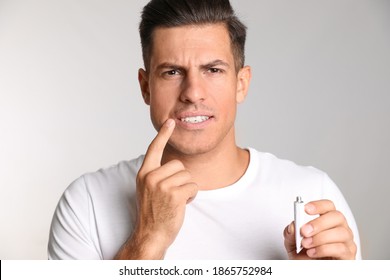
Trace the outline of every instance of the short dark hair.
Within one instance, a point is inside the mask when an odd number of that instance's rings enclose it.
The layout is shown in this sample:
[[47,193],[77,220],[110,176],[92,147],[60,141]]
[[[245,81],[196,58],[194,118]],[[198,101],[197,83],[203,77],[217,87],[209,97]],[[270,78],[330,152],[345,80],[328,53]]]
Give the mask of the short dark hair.
[[150,64],[151,53],[153,46],[153,34],[155,29],[159,27],[175,27],[191,25],[225,24],[229,33],[232,50],[235,62],[235,67],[237,71],[244,66],[245,58],[246,26],[237,18],[229,0],[151,0],[143,9],[139,29],[141,40],[143,58],[145,67],[147,72]]

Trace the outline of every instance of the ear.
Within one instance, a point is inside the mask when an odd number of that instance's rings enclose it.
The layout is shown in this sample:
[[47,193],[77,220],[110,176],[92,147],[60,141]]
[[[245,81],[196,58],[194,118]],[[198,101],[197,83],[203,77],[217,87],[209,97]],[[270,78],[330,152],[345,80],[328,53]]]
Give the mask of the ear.
[[150,99],[149,82],[148,73],[143,69],[139,69],[138,74],[138,79],[142,95],[143,98],[145,103],[148,105],[150,105]]
[[242,103],[245,99],[247,95],[249,88],[250,82],[252,75],[250,66],[244,66],[239,72],[237,76],[237,86],[236,99],[237,103]]

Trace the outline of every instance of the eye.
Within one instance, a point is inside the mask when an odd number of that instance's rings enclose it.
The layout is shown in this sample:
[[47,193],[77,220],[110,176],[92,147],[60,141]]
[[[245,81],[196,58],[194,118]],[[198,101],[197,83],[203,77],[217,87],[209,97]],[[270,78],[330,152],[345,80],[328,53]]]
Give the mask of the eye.
[[209,72],[213,74],[220,73],[224,72],[223,71],[222,69],[216,68],[209,68],[208,71]]
[[180,71],[176,69],[172,69],[167,71],[166,71],[162,74],[165,76],[172,76],[179,75],[180,73]]

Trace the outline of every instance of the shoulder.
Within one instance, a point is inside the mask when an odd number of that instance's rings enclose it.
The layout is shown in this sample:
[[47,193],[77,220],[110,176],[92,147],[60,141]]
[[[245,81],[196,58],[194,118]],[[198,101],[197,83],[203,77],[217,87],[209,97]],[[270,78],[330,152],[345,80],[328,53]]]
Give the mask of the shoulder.
[[249,148],[251,156],[255,158],[254,160],[258,161],[258,168],[263,171],[268,173],[270,175],[277,175],[278,177],[283,176],[295,178],[310,177],[321,177],[327,175],[323,171],[312,166],[308,166],[300,165],[290,160],[286,159],[279,158],[271,153],[261,152],[253,148]]
[[135,188],[135,178],[139,168],[143,160],[143,155],[137,158],[129,161],[122,161],[116,164],[106,168],[102,168],[94,172],[86,173],[75,180],[67,187],[59,201],[52,219],[48,248],[49,258],[60,259],[104,259],[103,243],[110,242],[110,238],[105,238],[105,233],[121,232],[121,228],[118,229],[118,224],[122,223],[130,225],[130,212],[135,212],[134,208]]
[[139,169],[142,164],[144,156],[142,155],[134,159],[126,161],[121,161],[116,164],[97,170],[97,171],[85,173],[73,181],[67,188],[64,193],[64,197],[74,196],[83,197],[93,195],[99,196],[114,193],[119,193],[126,190],[131,190],[133,183],[134,182]]
[[98,185],[103,184],[111,184],[116,182],[119,183],[125,181],[131,180],[136,177],[139,169],[142,164],[144,156],[142,155],[137,158],[127,161],[122,161],[114,165],[104,168],[102,168],[94,172],[87,173],[80,177],[85,181],[87,186],[94,184]]
[[271,153],[261,152],[249,147],[253,161],[257,162],[256,167],[257,177],[261,181],[263,186],[268,189],[277,190],[286,194],[291,192],[291,197],[301,194],[305,194],[313,199],[319,199],[339,191],[337,187],[329,177],[326,172],[312,166],[300,165],[290,160],[279,158]]
[[291,160],[281,159],[272,154],[261,152],[250,148],[251,155],[257,163],[257,173],[256,178],[262,187],[261,190],[269,195],[273,195],[283,202],[286,199],[293,202],[297,196],[301,196],[306,201],[311,201],[323,199],[328,199],[333,201],[338,209],[347,209],[348,207],[344,197],[339,188],[329,176],[326,172],[312,166],[306,166],[297,164]]

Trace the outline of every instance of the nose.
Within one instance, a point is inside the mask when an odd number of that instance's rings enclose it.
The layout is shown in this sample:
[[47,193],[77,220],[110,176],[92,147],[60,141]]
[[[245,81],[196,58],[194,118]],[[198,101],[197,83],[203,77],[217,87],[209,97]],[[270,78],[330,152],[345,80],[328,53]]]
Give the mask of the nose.
[[205,82],[202,77],[201,74],[188,72],[184,79],[182,84],[180,96],[180,100],[185,103],[190,103],[195,104],[204,101],[206,97],[206,93]]

